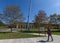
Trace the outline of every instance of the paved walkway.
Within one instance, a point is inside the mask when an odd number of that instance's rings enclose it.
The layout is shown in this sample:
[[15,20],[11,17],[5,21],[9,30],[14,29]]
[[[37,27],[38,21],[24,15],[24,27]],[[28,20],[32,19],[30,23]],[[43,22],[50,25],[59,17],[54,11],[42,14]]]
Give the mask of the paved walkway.
[[46,42],[47,38],[48,37],[43,37],[31,38],[27,38],[15,39],[10,39],[0,40],[0,43],[60,43],[60,36],[58,35],[53,35],[54,41],[53,42],[49,41],[51,42]]

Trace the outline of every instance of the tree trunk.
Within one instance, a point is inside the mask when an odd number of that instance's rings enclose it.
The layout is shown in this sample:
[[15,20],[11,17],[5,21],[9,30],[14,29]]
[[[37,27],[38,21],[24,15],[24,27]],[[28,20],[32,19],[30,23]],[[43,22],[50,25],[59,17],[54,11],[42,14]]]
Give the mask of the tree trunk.
[[11,31],[12,33],[12,29],[11,27]]
[[17,23],[16,27],[18,30],[19,25]]

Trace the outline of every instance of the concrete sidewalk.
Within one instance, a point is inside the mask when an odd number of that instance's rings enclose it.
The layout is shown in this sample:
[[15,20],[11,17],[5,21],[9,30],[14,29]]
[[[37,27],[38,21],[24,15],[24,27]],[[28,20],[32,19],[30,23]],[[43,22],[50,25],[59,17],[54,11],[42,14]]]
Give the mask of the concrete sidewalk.
[[51,42],[46,42],[47,38],[48,37],[43,37],[31,38],[27,38],[15,39],[8,39],[0,40],[0,43],[60,43],[60,36],[58,35],[53,35],[54,42],[53,40],[53,42],[49,41]]

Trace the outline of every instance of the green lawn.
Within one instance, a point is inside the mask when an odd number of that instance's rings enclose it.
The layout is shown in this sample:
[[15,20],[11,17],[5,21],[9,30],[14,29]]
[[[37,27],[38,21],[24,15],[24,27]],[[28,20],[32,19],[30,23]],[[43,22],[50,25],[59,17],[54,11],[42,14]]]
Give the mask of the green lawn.
[[42,37],[40,36],[34,35],[23,33],[0,33],[0,39],[10,39],[21,38],[27,38],[38,37]]
[[52,32],[52,34],[56,35],[60,35],[60,32]]
[[[38,30],[39,29],[30,29],[29,32],[32,33],[39,33]],[[53,33],[51,34],[60,35],[60,32],[58,31],[54,31],[56,32],[51,32]],[[48,32],[40,32],[44,34]],[[24,32],[27,30],[22,30]]]
[[[21,33],[12,33],[7,32],[3,33],[1,31],[0,35],[0,39],[9,39],[22,38],[29,38],[38,37],[42,37],[40,36],[28,34],[24,32],[22,32],[20,31],[22,30],[18,31]],[[38,29],[30,29],[30,33],[38,33]],[[51,32],[55,35],[60,35],[60,32]],[[26,31],[26,29],[23,29],[22,31]],[[44,34],[46,33],[44,32],[40,32]]]

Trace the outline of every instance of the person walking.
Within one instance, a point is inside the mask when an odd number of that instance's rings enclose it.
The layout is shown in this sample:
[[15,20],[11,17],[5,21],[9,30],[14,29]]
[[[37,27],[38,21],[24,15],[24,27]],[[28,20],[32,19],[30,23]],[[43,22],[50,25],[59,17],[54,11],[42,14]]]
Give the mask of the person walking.
[[51,41],[53,41],[52,32],[51,33],[51,28],[49,27],[47,31],[48,37],[47,41],[49,41],[49,37],[51,37]]

